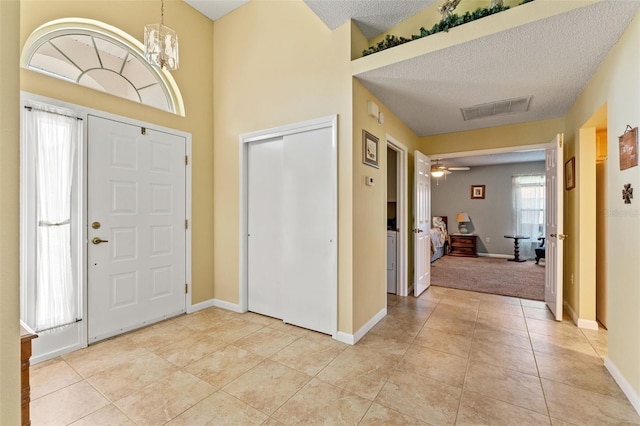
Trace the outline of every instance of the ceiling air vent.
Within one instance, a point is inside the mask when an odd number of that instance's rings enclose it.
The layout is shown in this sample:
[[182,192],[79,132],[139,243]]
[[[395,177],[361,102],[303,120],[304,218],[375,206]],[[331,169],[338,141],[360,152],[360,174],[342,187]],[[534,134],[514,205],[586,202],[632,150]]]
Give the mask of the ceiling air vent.
[[462,108],[461,109],[462,114],[465,121],[499,115],[516,113],[528,111],[530,102],[532,95],[524,97],[509,99]]

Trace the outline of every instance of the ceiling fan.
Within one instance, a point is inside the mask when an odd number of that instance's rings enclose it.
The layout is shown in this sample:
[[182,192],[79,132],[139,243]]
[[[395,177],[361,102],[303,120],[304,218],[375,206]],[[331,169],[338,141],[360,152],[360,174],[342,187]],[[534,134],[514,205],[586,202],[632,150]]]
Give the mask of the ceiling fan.
[[448,167],[438,162],[441,160],[437,159],[431,166],[431,176],[437,178],[441,177],[445,175],[449,174],[454,171],[466,171],[470,170],[470,167]]

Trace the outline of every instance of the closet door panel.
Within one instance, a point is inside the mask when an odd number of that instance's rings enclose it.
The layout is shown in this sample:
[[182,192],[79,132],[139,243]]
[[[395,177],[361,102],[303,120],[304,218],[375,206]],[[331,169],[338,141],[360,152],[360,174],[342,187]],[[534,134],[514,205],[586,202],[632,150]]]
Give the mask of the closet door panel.
[[333,329],[333,317],[336,302],[334,298],[336,282],[335,269],[336,256],[335,225],[336,205],[335,207],[336,173],[333,167],[332,133],[330,128],[324,128],[285,136],[284,143],[283,209],[282,213],[283,225],[282,243],[283,265],[283,320],[288,323],[331,334]]
[[283,197],[285,193],[283,185],[283,166],[284,144],[283,139],[272,140],[250,143],[248,151],[248,309],[253,312],[278,318],[282,318],[283,266],[282,256],[285,225],[283,218]]

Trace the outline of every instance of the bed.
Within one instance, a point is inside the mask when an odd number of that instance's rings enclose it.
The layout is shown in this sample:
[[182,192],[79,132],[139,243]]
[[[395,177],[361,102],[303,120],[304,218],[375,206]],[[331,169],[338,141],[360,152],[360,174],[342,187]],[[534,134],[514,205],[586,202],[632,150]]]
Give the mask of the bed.
[[429,231],[431,242],[431,261],[432,263],[446,254],[448,247],[448,235],[447,216],[434,216],[432,219],[432,227]]

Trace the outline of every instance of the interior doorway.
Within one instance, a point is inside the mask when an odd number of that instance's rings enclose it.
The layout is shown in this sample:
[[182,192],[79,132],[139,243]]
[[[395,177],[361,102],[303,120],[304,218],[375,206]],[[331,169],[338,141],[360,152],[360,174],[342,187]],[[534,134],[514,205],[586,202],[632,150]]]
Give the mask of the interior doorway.
[[387,196],[386,200],[387,222],[387,293],[405,296],[409,295],[408,270],[408,228],[409,224],[408,211],[408,151],[406,147],[391,136],[387,134]]

